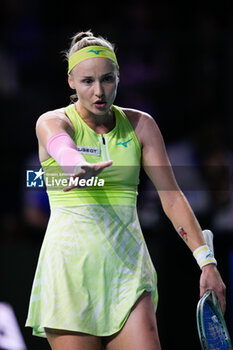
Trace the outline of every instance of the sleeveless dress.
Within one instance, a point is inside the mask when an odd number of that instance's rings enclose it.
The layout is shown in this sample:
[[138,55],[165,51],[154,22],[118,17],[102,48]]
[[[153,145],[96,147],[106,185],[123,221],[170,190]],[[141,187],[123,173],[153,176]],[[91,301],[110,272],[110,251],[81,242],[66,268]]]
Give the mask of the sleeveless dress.
[[74,125],[75,131],[73,139],[86,161],[92,163],[111,159],[114,163],[98,175],[104,185],[98,186],[93,184],[84,188],[76,188],[68,192],[64,192],[57,182],[56,187],[51,179],[55,174],[61,175],[62,170],[52,157],[41,163],[47,179],[47,191],[50,203],[51,213],[45,236],[41,249],[32,289],[26,326],[32,327],[34,335],[45,337],[45,327],[86,333],[97,336],[109,336],[119,331],[126,321],[133,306],[144,291],[151,292],[156,310],[158,298],[157,289],[157,276],[146,245],[139,223],[136,208],[137,186],[139,182],[139,176],[141,157],[141,149],[135,133],[127,117],[119,107],[113,106],[116,122],[115,128],[103,136],[98,134],[86,124],[78,114],[74,105],[70,105],[64,109],[66,114]]

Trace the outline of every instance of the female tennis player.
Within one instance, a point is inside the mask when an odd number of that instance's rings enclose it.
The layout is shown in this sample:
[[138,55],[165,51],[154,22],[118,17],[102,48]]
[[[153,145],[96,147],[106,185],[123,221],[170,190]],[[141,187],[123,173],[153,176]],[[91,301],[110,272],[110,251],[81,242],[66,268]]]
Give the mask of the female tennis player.
[[[116,96],[119,80],[119,68],[113,45],[101,37],[94,37],[91,32],[81,32],[74,37],[68,54],[68,83],[77,95],[77,101],[66,107],[45,113],[38,119],[36,130],[39,142],[39,156],[46,177],[57,169],[73,181],[55,182],[63,185],[58,188],[54,185],[51,191],[49,181],[47,187],[51,209],[51,214],[40,255],[32,289],[29,311],[26,325],[33,327],[33,334],[47,338],[52,350],[100,350],[104,345],[107,350],[160,350],[160,346],[155,313],[158,299],[156,273],[147,249],[139,224],[136,209],[137,188],[141,164],[157,189],[164,211],[173,224],[175,229],[184,240],[194,255],[202,270],[200,284],[200,295],[209,289],[215,290],[224,311],[225,307],[225,286],[216,267],[216,261],[205,243],[201,229],[186,199],[176,183],[166,152],[162,136],[153,117],[143,112],[113,105]],[[88,180],[92,183],[89,187]]]

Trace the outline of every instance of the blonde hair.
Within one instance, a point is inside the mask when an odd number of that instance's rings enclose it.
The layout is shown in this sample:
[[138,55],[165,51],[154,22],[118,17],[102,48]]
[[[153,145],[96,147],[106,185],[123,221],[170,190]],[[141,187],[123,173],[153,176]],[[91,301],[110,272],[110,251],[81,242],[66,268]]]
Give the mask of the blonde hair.
[[80,32],[74,35],[72,38],[71,44],[69,50],[65,51],[67,61],[71,55],[77,51],[85,47],[92,46],[101,46],[106,47],[114,51],[114,44],[111,43],[106,39],[100,36],[96,37],[93,34],[89,29],[88,31],[84,32]]

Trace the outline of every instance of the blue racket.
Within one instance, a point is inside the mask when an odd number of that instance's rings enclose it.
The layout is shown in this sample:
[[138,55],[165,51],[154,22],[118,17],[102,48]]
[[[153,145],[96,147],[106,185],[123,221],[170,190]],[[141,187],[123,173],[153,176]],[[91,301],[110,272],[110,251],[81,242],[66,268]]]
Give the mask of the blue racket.
[[206,292],[203,297],[199,301],[197,307],[197,312],[196,316],[197,318],[197,322],[198,332],[201,344],[203,350],[233,350],[232,345],[230,338],[223,315],[221,310],[220,305],[214,291],[211,290]]

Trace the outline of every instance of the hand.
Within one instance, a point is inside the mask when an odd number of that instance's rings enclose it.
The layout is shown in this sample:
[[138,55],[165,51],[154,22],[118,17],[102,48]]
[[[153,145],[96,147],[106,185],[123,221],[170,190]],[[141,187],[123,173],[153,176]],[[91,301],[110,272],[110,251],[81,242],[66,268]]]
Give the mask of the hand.
[[[81,179],[86,179],[86,180],[96,176],[105,168],[111,165],[112,163],[111,159],[110,161],[104,161],[96,163],[88,163],[81,165],[80,166],[78,173],[75,174],[71,177],[74,179],[78,177]],[[73,188],[80,187],[73,184],[63,189],[64,192],[67,192],[73,189]],[[83,189],[86,186],[82,186]]]
[[222,312],[225,313],[226,305],[226,295],[225,297],[226,291],[226,287],[217,268],[215,264],[211,264],[207,265],[202,268],[202,272],[200,280],[200,297],[202,297],[206,291],[210,290],[214,290],[215,293],[219,301],[221,308]]

